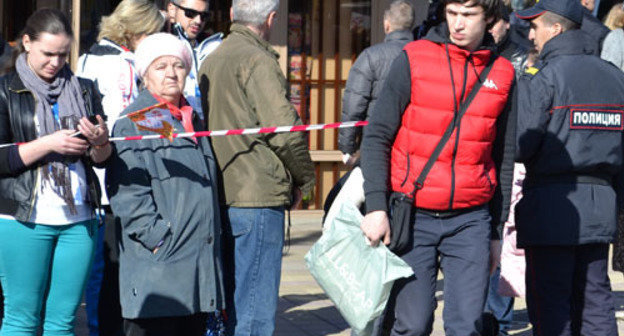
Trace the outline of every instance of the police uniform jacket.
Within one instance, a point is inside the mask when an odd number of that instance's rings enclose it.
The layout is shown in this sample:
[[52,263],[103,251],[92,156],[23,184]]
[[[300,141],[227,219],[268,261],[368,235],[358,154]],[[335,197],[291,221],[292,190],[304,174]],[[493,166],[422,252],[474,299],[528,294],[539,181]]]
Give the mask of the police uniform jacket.
[[516,222],[518,233],[518,245],[522,247],[537,245],[573,245],[610,242],[614,233],[616,224],[616,191],[615,182],[622,170],[623,160],[622,138],[624,103],[624,74],[614,66],[593,55],[594,51],[581,30],[570,30],[546,42],[536,66],[527,70],[518,82],[518,118],[516,160],[526,165],[527,175],[524,185],[524,196],[516,208]]

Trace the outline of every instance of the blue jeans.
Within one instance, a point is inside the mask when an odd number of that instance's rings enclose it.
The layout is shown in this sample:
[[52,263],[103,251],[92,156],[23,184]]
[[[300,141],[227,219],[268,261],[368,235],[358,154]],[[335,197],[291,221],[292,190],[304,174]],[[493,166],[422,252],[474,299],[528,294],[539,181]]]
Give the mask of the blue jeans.
[[284,238],[284,207],[260,208],[243,208],[229,207],[227,211],[227,217],[225,230],[225,248],[226,288],[228,299],[227,308],[228,312],[227,335],[242,336],[271,336],[274,330],[279,288]]
[[72,336],[76,312],[84,290],[91,264],[97,233],[97,224],[95,220],[60,226],[53,226],[24,223],[12,220],[0,219],[0,278],[5,297],[5,314],[0,332],[0,336],[36,336],[42,315],[46,317],[43,323],[43,336]]
[[500,267],[498,267],[494,273],[490,277],[490,282],[488,290],[488,295],[484,311],[491,312],[498,322],[500,327],[499,336],[507,336],[513,321],[513,316],[514,298],[502,296],[498,293],[498,285],[500,277]]
[[99,227],[93,263],[88,280],[85,293],[86,310],[89,330],[89,336],[99,336],[99,328],[98,309],[100,293],[102,284],[104,265],[104,249],[103,245],[104,230],[105,226],[103,225]]

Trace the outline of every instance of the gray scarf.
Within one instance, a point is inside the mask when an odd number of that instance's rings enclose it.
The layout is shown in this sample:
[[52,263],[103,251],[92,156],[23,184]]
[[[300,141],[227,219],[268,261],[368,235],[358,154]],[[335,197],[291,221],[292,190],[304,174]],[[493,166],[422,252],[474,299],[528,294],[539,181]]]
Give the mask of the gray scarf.
[[[83,117],[87,116],[86,106],[82,96],[82,92],[78,80],[73,74],[67,64],[62,68],[51,83],[44,81],[27,65],[26,54],[22,53],[16,61],[16,70],[25,87],[35,95],[36,99],[35,115],[39,123],[39,137],[51,134],[61,129],[54,117],[51,106],[58,103],[59,120],[64,120],[71,117],[76,121]],[[41,167],[44,184],[49,183],[53,191],[62,198],[68,206],[72,215],[77,213],[73,196],[67,158],[57,154],[50,154],[44,160],[45,164]]]

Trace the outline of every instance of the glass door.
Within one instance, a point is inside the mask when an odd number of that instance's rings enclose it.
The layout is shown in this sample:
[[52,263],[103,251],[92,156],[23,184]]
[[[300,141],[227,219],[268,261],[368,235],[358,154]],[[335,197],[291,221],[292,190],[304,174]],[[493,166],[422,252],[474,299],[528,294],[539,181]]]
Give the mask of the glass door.
[[[314,124],[339,122],[341,118],[342,94],[351,66],[359,53],[371,44],[371,1],[345,0],[317,0],[307,1],[289,0],[288,29],[288,77],[290,88],[290,100],[305,124]],[[337,130],[332,130],[306,132],[316,169],[317,183],[314,200],[310,200],[310,208],[320,208],[326,195],[346,168],[340,161],[340,156],[337,150]]]

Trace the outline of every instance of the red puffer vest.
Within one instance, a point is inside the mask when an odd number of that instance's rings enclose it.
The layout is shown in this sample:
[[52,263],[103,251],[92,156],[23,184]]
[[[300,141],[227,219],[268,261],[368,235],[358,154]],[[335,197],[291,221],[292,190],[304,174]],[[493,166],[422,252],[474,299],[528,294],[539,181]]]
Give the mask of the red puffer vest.
[[[411,72],[411,98],[402,118],[402,122],[391,151],[391,184],[394,191],[409,193],[414,189],[414,183],[455,115],[453,95],[459,105],[464,86],[463,99],[467,96],[477,81],[477,74],[483,71],[492,55],[490,50],[483,49],[471,53],[452,44],[445,45],[425,40],[419,40],[406,45],[405,50],[409,60]],[[499,56],[484,83],[427,176],[423,188],[417,194],[415,206],[425,209],[442,211],[467,208],[485,204],[492,198],[497,184],[495,165],[491,155],[496,133],[496,120],[505,108],[514,78],[514,69],[509,61]],[[449,69],[449,56],[454,80],[454,92]]]

